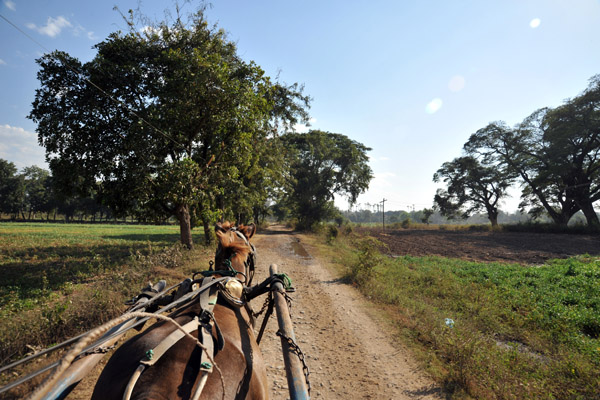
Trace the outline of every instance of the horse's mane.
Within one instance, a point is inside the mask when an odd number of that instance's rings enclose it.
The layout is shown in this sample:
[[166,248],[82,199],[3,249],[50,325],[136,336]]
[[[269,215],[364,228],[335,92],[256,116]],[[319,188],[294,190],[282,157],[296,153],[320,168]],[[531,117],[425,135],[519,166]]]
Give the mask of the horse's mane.
[[[220,230],[216,231],[216,237],[220,244],[223,249],[228,249],[240,256],[246,257],[251,252],[251,248],[245,243],[242,243],[241,240],[235,232],[230,229],[235,226],[231,223],[226,221],[220,225],[225,231]],[[242,225],[240,228],[244,227]]]

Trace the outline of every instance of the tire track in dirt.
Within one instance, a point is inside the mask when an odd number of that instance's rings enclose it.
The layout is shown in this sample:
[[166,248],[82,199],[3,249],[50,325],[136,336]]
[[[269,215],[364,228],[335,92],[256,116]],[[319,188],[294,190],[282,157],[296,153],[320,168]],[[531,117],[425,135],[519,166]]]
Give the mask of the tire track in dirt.
[[[318,399],[442,399],[441,389],[417,366],[406,349],[394,342],[390,334],[370,315],[368,303],[358,291],[350,286],[342,283],[331,273],[321,266],[317,260],[307,254],[303,257],[295,253],[303,253],[298,237],[278,225],[253,238],[258,252],[257,283],[268,277],[269,264],[277,264],[279,271],[288,274],[292,279],[297,292],[290,294],[293,300],[292,319],[298,344],[304,353],[310,370],[311,398]],[[265,359],[272,399],[278,400],[289,398],[280,341],[277,335],[277,319],[272,315],[260,346]],[[262,298],[256,300],[252,305],[256,312],[262,305]],[[295,241],[298,247],[294,253],[292,246]],[[257,329],[262,321],[259,317]]]

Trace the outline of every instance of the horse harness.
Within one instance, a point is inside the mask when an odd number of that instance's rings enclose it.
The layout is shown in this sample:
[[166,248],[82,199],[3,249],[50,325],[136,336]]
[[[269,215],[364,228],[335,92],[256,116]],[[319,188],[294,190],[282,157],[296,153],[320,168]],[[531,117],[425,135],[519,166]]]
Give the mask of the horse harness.
[[[214,370],[208,354],[213,355],[224,348],[224,339],[216,321],[213,313],[219,294],[231,305],[239,308],[246,303],[242,300],[244,284],[238,279],[230,276],[216,278],[213,273],[202,279],[199,289],[193,289],[192,280],[188,278],[182,284],[174,296],[174,300],[191,290],[200,292],[198,296],[201,312],[190,321],[182,326],[184,332],[176,329],[153,348],[146,351],[129,381],[124,392],[123,400],[129,400],[135,386],[143,371],[157,363],[160,358],[186,335],[197,330],[199,339],[203,346],[200,362],[200,379],[191,399],[196,400],[200,397],[209,375]],[[212,336],[215,331],[216,339]],[[142,296],[148,294],[143,291]]]
[[[231,266],[231,258],[224,261],[225,270],[215,270],[211,261],[209,270],[198,273],[205,277],[200,279],[187,279],[181,283],[176,293],[167,300],[175,301],[185,296],[190,296],[192,291],[199,293],[197,297],[200,305],[200,313],[182,327],[183,332],[177,328],[153,348],[146,351],[137,368],[132,375],[127,385],[122,400],[129,400],[135,386],[143,371],[157,363],[162,356],[185,336],[197,330],[199,339],[203,346],[200,363],[200,379],[192,396],[191,400],[198,400],[210,374],[214,368],[207,354],[213,355],[224,348],[225,342],[222,334],[214,317],[213,311],[218,299],[219,295],[230,305],[237,308],[245,307],[249,308],[248,301],[272,290],[272,284],[277,281],[284,283],[286,290],[293,291],[290,278],[283,274],[278,274],[268,278],[260,284],[250,287],[254,274],[256,259],[256,251],[254,247],[241,232],[235,230],[236,234],[243,239],[251,251],[245,262],[245,273],[238,272]],[[140,295],[133,299],[132,303],[140,297],[151,297],[162,290],[163,287],[145,288]],[[270,313],[267,313],[257,343],[259,342]],[[250,308],[248,313],[252,319],[262,313],[254,314]],[[216,253],[215,260],[223,249],[219,246]],[[244,275],[244,282],[237,278],[238,274]],[[270,294],[270,308],[272,312],[272,298]],[[196,295],[189,300],[195,302]],[[201,287],[195,287],[199,282]]]

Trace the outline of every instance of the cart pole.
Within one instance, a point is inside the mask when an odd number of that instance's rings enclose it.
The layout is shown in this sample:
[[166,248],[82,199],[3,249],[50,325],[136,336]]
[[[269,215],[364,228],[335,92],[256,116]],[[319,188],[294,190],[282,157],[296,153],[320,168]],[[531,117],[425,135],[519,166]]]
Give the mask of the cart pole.
[[[284,361],[291,400],[300,400],[309,399],[309,396],[303,366],[299,358],[293,353],[287,340],[281,336],[281,341]],[[273,293],[279,329],[281,333],[295,342],[296,341],[287,303],[285,298],[282,293],[285,290],[280,282],[276,282],[273,286]],[[278,273],[276,264],[271,264],[270,271],[271,276]]]

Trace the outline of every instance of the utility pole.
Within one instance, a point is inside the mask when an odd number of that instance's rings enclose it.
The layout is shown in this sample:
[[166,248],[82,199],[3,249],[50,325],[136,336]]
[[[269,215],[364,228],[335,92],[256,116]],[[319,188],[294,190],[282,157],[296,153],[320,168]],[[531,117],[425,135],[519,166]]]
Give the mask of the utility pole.
[[384,198],[381,203],[382,205],[382,215],[383,231],[385,231],[385,202],[388,200]]

